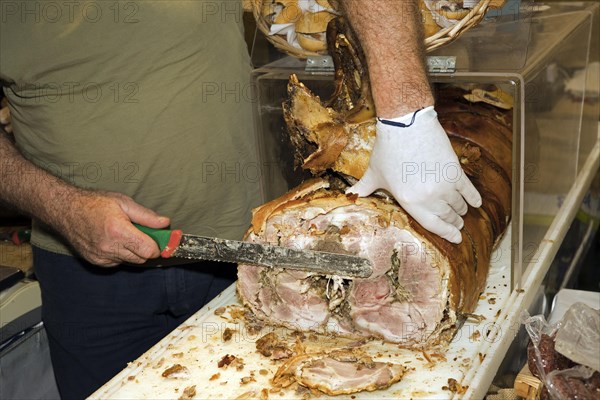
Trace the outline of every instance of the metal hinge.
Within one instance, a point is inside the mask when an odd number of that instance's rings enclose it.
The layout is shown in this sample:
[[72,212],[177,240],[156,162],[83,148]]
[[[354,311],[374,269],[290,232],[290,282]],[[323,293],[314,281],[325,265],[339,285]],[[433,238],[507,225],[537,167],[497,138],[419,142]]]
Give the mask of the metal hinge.
[[309,56],[306,61],[306,65],[305,70],[306,72],[321,73],[325,73],[334,72],[334,65],[332,57],[327,55],[322,56]]
[[[456,69],[456,56],[427,56],[427,67],[429,73],[453,73]],[[305,72],[334,72],[334,64],[331,56],[326,55],[324,56],[309,56],[306,61]]]
[[454,73],[456,70],[456,56],[426,56],[428,72],[431,73]]

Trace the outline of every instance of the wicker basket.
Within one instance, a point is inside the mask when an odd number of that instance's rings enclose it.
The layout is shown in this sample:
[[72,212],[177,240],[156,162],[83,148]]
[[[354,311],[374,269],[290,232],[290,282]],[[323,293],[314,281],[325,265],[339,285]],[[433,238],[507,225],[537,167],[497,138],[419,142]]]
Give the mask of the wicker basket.
[[479,23],[484,17],[492,1],[493,0],[481,0],[464,18],[460,20],[453,26],[441,29],[441,30],[425,39],[425,47],[428,52],[438,48],[457,39],[462,33]]
[[[428,52],[453,41],[459,37],[462,33],[474,26],[481,21],[489,8],[499,8],[503,5],[505,0],[482,0],[473,7],[469,13],[454,25],[440,30],[434,34],[425,39],[425,48]],[[270,23],[263,16],[261,11],[264,3],[270,0],[242,0],[244,9],[253,13],[258,28],[275,47],[286,54],[302,59],[304,59],[310,56],[322,55],[324,53],[318,53],[295,47],[288,43],[285,37],[281,35],[270,35]]]

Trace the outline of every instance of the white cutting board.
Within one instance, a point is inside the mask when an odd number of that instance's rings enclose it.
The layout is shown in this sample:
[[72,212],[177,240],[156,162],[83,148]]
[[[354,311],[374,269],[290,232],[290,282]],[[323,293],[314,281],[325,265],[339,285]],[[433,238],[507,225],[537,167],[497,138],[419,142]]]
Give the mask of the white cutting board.
[[[89,399],[178,399],[186,388],[195,385],[196,399],[234,399],[245,394],[249,398],[260,398],[261,393],[272,388],[270,381],[281,362],[271,361],[256,351],[255,340],[274,330],[280,338],[289,338],[292,331],[277,327],[265,327],[259,334],[251,334],[242,321],[231,318],[230,311],[242,308],[235,293],[235,285],[232,285],[143,355],[93,394]],[[484,316],[482,321],[469,320],[463,325],[447,348],[428,351],[427,356],[434,362],[429,362],[423,352],[401,349],[393,344],[373,341],[361,347],[376,360],[393,362],[405,365],[408,369],[403,379],[385,390],[337,396],[344,399],[409,398],[446,399],[462,396],[447,389],[448,379],[452,378],[466,388],[472,380],[481,381],[482,375],[493,375],[496,371],[476,370],[486,356],[485,349],[503,333],[498,331],[496,321],[510,295],[511,270],[510,225],[499,247],[492,256],[492,262],[487,284],[474,314]],[[319,335],[316,341],[307,333],[305,343],[308,350],[315,348],[330,350],[356,341],[344,339],[335,339]],[[189,378],[181,379],[169,379],[162,377],[162,373],[175,363],[184,366],[190,371]],[[232,368],[218,368],[217,363],[227,354],[243,358],[243,370]],[[283,399],[304,398],[306,393],[289,390],[268,394],[271,399]],[[230,341],[224,342],[221,337],[226,328],[237,330]],[[214,310],[226,307],[225,314],[215,315]],[[255,380],[241,385],[241,379],[251,377]],[[495,358],[504,354],[494,354]],[[322,394],[321,398],[329,397]],[[443,355],[444,359],[435,353]]]

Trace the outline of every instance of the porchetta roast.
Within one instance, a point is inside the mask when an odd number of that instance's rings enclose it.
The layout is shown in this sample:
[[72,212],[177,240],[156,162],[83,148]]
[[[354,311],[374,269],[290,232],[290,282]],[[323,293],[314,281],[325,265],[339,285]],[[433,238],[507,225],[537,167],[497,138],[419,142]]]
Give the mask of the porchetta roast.
[[283,106],[286,123],[301,166],[311,172],[315,177],[276,199],[254,210],[252,225],[245,240],[293,247],[352,254],[367,258],[373,263],[374,273],[367,279],[320,275],[299,271],[240,265],[238,272],[238,294],[242,301],[260,319],[297,330],[329,333],[358,338],[378,338],[408,347],[423,348],[450,339],[460,316],[473,311],[486,281],[492,251],[509,223],[511,200],[511,111],[483,102],[469,102],[466,90],[448,87],[436,89],[436,109],[441,123],[447,132],[464,170],[482,195],[483,203],[479,209],[471,208],[464,217],[463,242],[455,245],[425,230],[392,199],[382,193],[363,198],[344,194],[344,189],[364,174],[375,138],[375,120],[367,69],[363,54],[353,33],[341,17],[328,24],[329,51],[334,59],[336,88],[330,100],[323,102],[292,75],[288,87],[288,98]]

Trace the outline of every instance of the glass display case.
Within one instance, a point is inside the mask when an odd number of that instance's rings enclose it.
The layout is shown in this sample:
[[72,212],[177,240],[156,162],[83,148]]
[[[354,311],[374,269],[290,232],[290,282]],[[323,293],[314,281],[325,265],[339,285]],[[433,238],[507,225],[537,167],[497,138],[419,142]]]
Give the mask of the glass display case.
[[[430,81],[434,84],[456,85],[466,89],[494,87],[513,98],[513,145],[511,249],[513,286],[517,287],[523,276],[524,266],[530,263],[584,162],[598,139],[598,81],[586,76],[590,62],[591,35],[594,18],[598,18],[598,4],[590,2],[573,2],[524,5],[517,14],[487,18],[478,26],[464,33],[458,40],[427,55],[452,61],[452,70],[444,72],[430,71]],[[309,175],[294,165],[293,149],[287,135],[281,105],[287,96],[286,89],[289,76],[293,73],[312,91],[325,100],[333,93],[333,73],[314,64],[323,60],[300,60],[287,56],[258,68],[253,73],[253,98],[255,102],[255,129],[261,162],[264,168],[261,181],[263,200],[267,201],[282,194]]]

